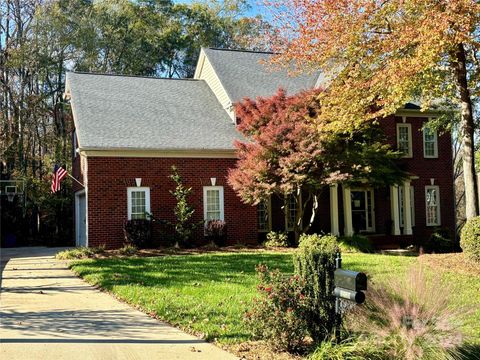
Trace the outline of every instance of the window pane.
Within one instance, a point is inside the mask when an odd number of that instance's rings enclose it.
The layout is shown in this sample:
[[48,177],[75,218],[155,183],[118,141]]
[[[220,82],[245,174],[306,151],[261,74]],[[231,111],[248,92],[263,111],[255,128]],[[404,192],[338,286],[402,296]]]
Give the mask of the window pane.
[[405,154],[409,154],[410,152],[409,126],[398,126],[398,149]]
[[295,223],[296,223],[297,213],[297,208],[296,197],[293,195],[289,195],[288,201],[287,226],[289,228],[293,228]]
[[222,218],[221,215],[220,191],[221,189],[207,189],[205,193],[204,205],[205,213],[205,221],[214,220],[219,220]]
[[425,156],[436,156],[436,147],[437,145],[436,132],[427,128],[425,129],[424,130],[424,148]]
[[427,188],[426,195],[426,209],[427,225],[440,225],[439,212],[439,201],[438,203],[439,196],[437,188]]
[[143,190],[137,190],[131,192],[131,219],[144,219],[146,218],[145,214],[147,210],[146,207],[146,192]]
[[262,201],[258,204],[257,208],[258,226],[258,230],[260,230],[264,231],[268,230],[268,219],[269,221],[268,206],[267,201]]

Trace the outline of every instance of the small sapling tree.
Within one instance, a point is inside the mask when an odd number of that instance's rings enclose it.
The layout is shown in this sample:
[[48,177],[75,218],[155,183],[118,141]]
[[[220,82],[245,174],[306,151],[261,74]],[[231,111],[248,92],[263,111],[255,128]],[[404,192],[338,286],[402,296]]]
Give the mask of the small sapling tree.
[[172,173],[170,177],[176,185],[174,190],[169,192],[176,198],[176,204],[174,209],[174,213],[176,217],[176,221],[174,224],[176,241],[175,242],[175,247],[183,247],[189,244],[197,224],[191,221],[195,210],[188,202],[188,198],[192,192],[192,188],[184,186],[182,178],[175,165],[171,167]]

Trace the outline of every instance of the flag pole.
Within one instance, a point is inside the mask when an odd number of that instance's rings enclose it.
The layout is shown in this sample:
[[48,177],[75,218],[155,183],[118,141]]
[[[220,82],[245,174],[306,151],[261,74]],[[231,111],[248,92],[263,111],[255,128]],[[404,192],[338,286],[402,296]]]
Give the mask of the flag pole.
[[83,184],[67,172],[67,175],[76,182],[83,187],[85,187],[84,184]]

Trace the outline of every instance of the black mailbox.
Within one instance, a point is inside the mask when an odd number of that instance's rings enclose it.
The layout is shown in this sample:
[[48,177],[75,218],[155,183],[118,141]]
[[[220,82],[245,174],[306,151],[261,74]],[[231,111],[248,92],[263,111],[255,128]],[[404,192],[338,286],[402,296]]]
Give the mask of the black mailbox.
[[335,269],[334,276],[335,286],[341,288],[349,290],[355,292],[367,290],[367,278],[364,273],[347,270],[339,269]]

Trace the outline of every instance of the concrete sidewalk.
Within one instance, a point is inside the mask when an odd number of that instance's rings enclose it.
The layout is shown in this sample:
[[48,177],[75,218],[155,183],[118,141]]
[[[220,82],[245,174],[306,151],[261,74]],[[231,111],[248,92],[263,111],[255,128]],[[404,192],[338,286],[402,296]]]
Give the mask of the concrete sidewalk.
[[60,248],[27,248],[1,249],[2,268],[0,302],[0,358],[9,360],[50,359],[86,360],[97,359],[235,359],[235,356],[166,324],[153,319],[106,294],[95,289],[78,278],[66,267],[65,263],[54,259],[54,255]]

